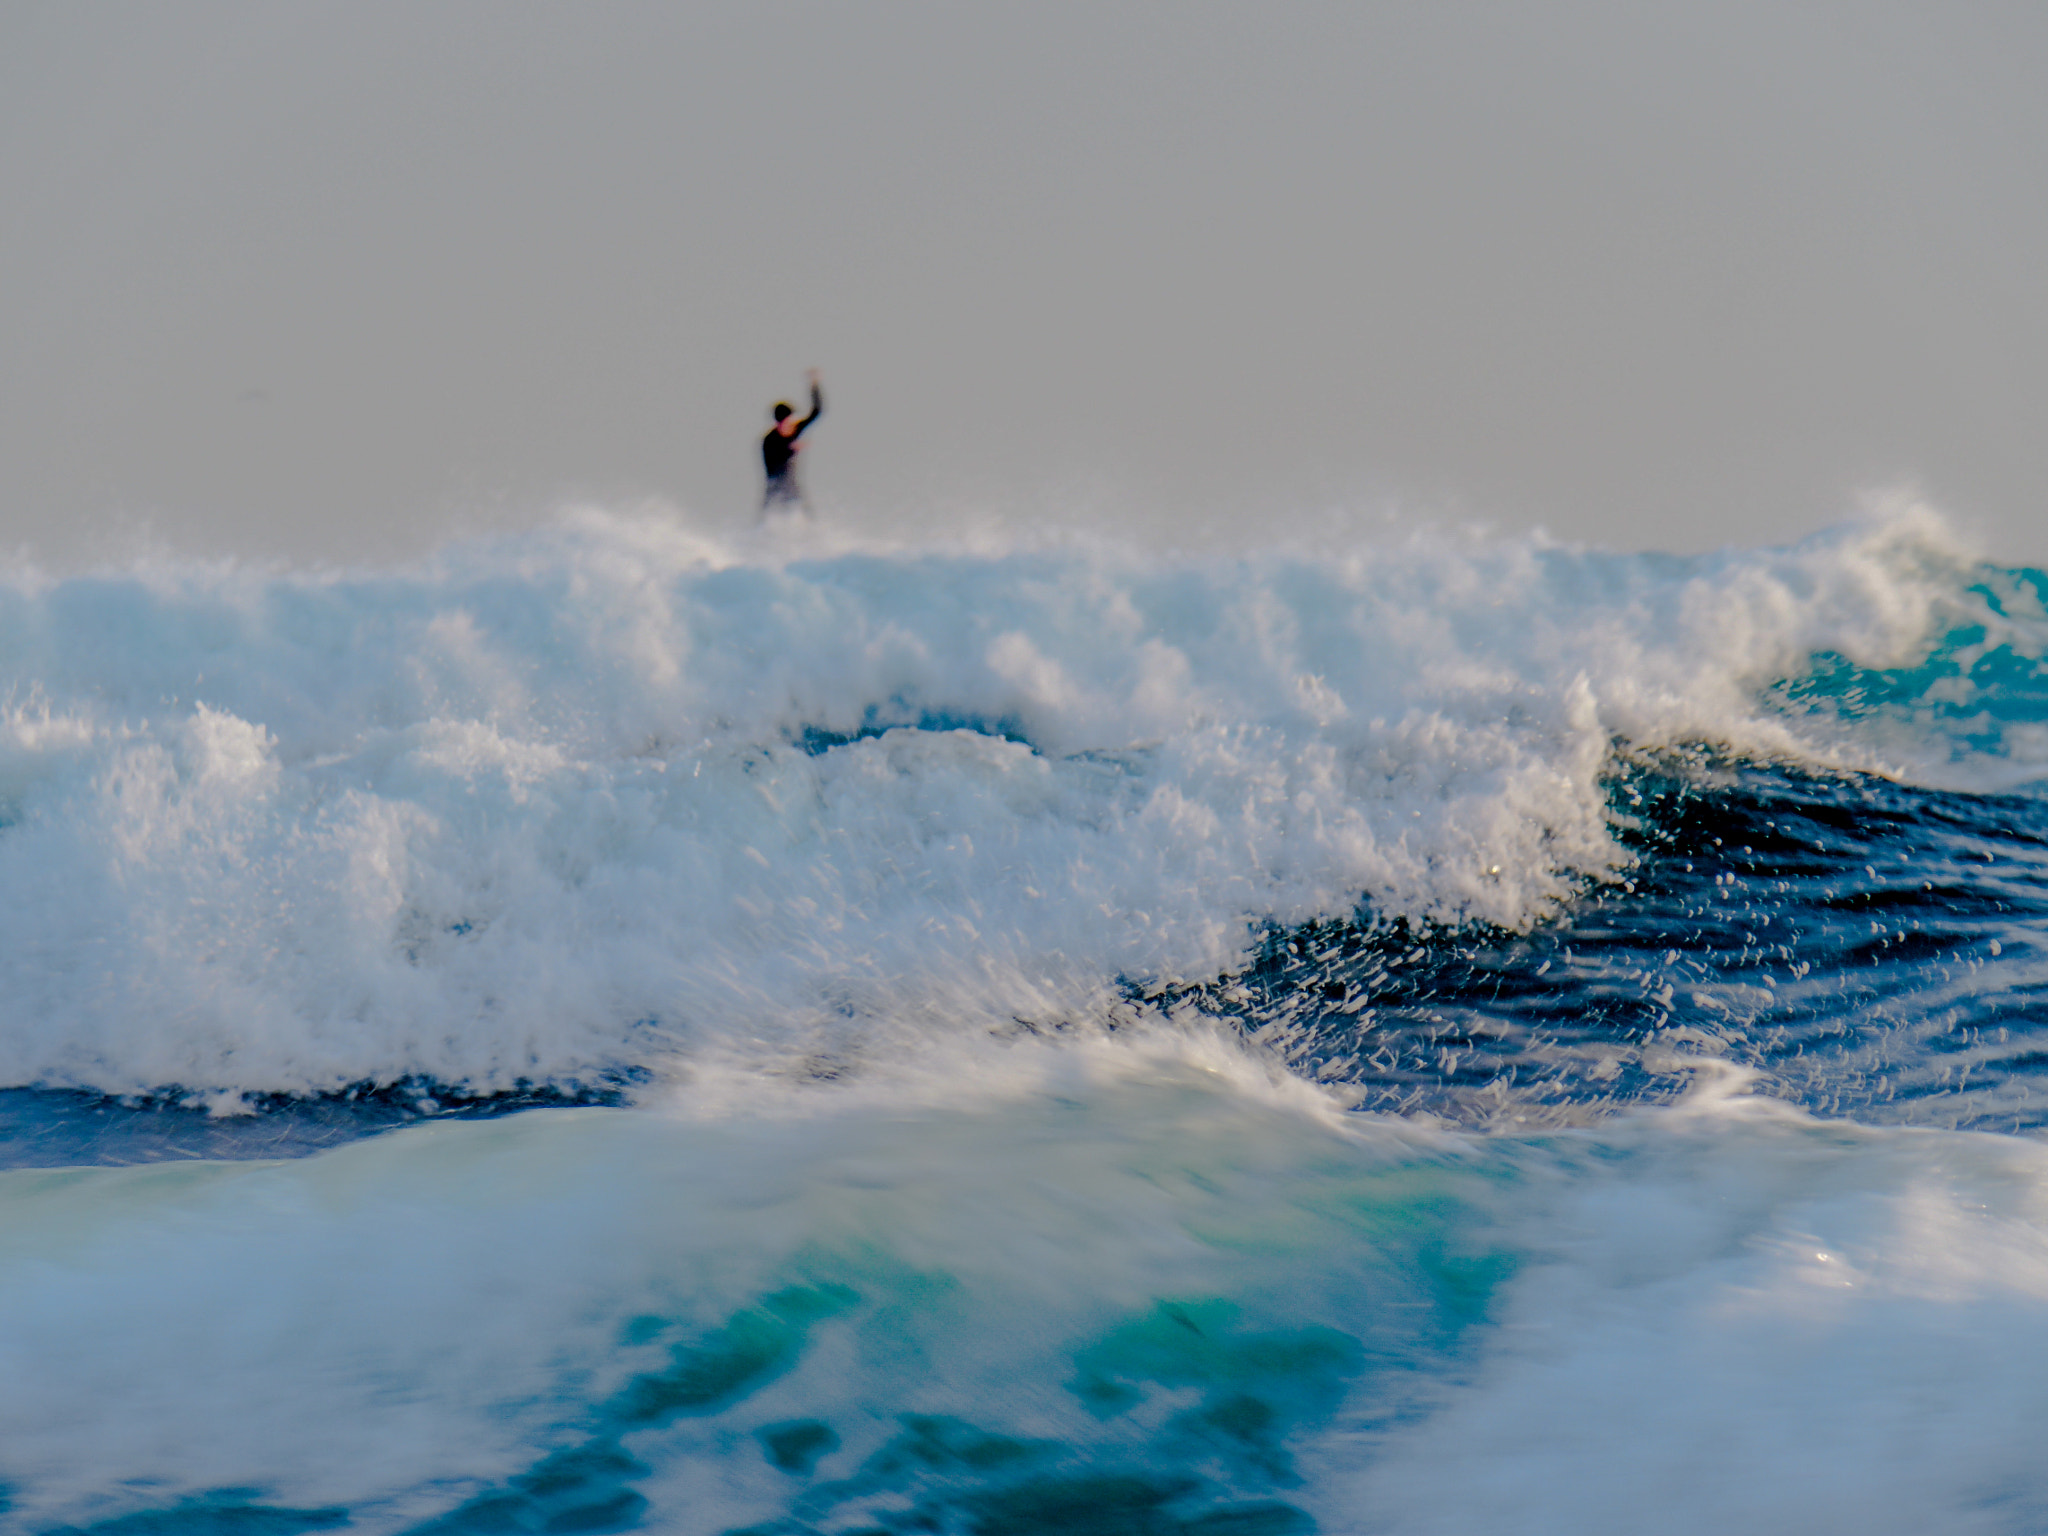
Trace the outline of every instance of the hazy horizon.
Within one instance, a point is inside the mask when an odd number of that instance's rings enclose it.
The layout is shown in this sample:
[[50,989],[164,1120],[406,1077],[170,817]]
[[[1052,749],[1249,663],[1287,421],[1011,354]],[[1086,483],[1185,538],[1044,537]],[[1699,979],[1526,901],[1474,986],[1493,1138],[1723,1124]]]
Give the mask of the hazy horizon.
[[1624,547],[1687,549],[1782,540],[1840,519],[1869,495],[1912,487],[2007,559],[2045,556],[2048,208],[2048,15],[2022,6],[1554,7],[886,6],[114,5],[15,3],[0,10],[0,544],[62,563],[148,534],[194,552],[341,560],[407,553],[460,529],[531,522],[566,500],[672,504],[715,526],[752,516],[766,406],[823,368],[831,406],[807,457],[812,494],[827,516],[870,527],[937,528],[963,516],[1097,526],[1156,540],[1246,539],[1331,516],[1472,521]]

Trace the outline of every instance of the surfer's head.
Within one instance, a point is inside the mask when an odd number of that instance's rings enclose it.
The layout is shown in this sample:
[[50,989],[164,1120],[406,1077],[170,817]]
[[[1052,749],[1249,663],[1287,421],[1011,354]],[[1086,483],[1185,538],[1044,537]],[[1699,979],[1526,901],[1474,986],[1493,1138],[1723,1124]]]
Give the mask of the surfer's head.
[[779,424],[794,414],[794,408],[789,402],[783,401],[775,404],[772,410],[773,419]]

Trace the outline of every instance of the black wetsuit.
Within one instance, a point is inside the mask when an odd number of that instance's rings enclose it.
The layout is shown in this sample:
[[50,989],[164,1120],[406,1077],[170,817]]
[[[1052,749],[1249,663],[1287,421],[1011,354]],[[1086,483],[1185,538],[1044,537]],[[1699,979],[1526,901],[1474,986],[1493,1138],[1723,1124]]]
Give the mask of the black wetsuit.
[[785,435],[779,428],[770,430],[762,440],[762,455],[766,480],[763,509],[780,504],[803,504],[802,492],[797,482],[794,468],[798,439],[823,414],[822,390],[814,383],[811,388],[811,412],[798,422],[793,433]]

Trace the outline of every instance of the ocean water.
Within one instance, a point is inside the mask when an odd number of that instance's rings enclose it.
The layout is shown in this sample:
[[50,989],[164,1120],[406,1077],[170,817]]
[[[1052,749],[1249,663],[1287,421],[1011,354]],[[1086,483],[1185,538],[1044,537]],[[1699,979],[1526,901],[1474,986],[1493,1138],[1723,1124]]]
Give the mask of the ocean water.
[[375,571],[149,561],[80,578],[7,571],[0,602],[0,1531],[135,1536],[663,1531],[790,1536],[1293,1536],[1309,1532],[2041,1532],[2048,1517],[2048,770],[2048,574],[1985,562],[1930,511],[1903,507],[1791,546],[1681,558],[1449,534],[1196,556],[1073,541],[911,548],[802,529],[737,541],[598,510]]

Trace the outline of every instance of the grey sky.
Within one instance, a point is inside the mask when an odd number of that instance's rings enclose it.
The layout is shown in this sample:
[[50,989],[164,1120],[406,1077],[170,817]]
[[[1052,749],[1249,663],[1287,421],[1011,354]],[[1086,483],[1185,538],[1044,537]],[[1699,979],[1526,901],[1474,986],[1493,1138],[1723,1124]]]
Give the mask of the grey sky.
[[993,514],[1239,541],[1341,508],[1529,526],[1632,548],[1772,541],[1836,519],[1864,492],[1911,481],[2010,557],[2048,556],[2048,8],[2035,4],[1064,4],[78,4],[0,0],[0,542],[63,560],[118,544],[141,517],[180,548],[349,559],[416,548],[459,526],[530,520],[567,496],[669,500],[714,523],[751,514],[765,407],[820,365],[832,399],[806,467],[832,515],[882,528]]

